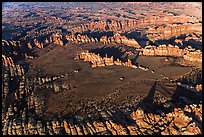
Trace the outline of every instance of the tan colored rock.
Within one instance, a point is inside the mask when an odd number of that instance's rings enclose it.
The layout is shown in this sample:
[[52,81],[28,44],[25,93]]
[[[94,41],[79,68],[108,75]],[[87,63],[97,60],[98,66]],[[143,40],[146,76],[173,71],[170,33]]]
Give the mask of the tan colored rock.
[[160,115],[154,115],[154,118],[156,123],[161,119]]
[[78,134],[79,135],[83,135],[83,131],[81,129],[78,125],[75,125],[76,130]]
[[[167,45],[161,45],[157,47],[150,46],[146,46],[143,50],[142,48],[142,53],[143,55],[152,56],[158,55],[161,56],[175,56],[179,57],[184,56],[184,53],[187,53],[183,50],[178,48],[180,47],[176,46],[175,47],[171,45],[165,46]],[[187,59],[187,56],[186,57]]]
[[88,129],[91,134],[92,132],[96,133],[96,131],[95,130],[90,122],[86,122],[86,123],[89,128]]
[[35,57],[31,56],[28,56],[25,52],[25,59],[33,59]]
[[108,121],[105,122],[105,123],[107,127],[108,130],[111,131],[112,135],[117,135],[117,133]]
[[161,135],[169,135],[168,128],[165,129],[165,130],[161,132]]
[[140,128],[144,128],[149,129],[152,127],[151,125],[147,123],[142,120],[136,120],[136,122]]
[[95,42],[98,42],[98,40],[99,39],[95,38]]
[[180,135],[180,132],[174,128],[173,123],[170,123],[169,127],[168,127],[171,134],[174,135]]
[[196,126],[195,122],[190,123],[187,127],[187,130],[186,131],[193,133],[195,135],[201,134],[201,130],[197,127]]
[[104,59],[105,65],[109,66],[110,65],[114,65],[114,63],[113,56],[110,57],[112,58],[108,58],[106,53],[106,57]]
[[14,64],[13,59],[10,57],[8,57],[2,54],[2,64],[6,66],[13,66]]
[[106,129],[102,122],[95,122],[94,120],[93,124],[96,129],[97,132],[101,132],[106,131]]
[[169,122],[171,122],[174,116],[174,114],[170,113],[166,114],[166,115],[165,119]]
[[93,134],[93,132],[89,132],[89,130],[83,125],[81,125],[83,130],[85,136],[86,135]]
[[131,115],[132,119],[136,120],[134,121],[141,119],[145,118],[144,117],[144,111],[140,108],[138,108],[135,113],[134,111]]
[[27,45],[29,49],[32,49],[32,46],[29,41]]
[[2,61],[3,65],[8,66],[8,61],[5,55],[2,54]]
[[122,65],[122,63],[118,58],[115,62],[114,60],[114,64],[117,65]]
[[45,42],[46,45],[47,43],[48,45],[49,41],[46,37]]
[[174,119],[174,123],[180,130],[182,127],[186,127],[188,124],[192,119],[193,118],[189,118],[187,115],[186,117],[183,111],[178,109],[174,109],[175,116]]
[[137,130],[135,127],[136,126],[127,126],[128,130],[130,131],[130,135],[137,135],[136,129]]
[[202,85],[200,84],[201,85],[196,85],[196,90],[198,91],[202,91]]
[[191,111],[190,107],[187,105],[185,105],[184,110],[185,111],[190,113]]
[[130,67],[132,67],[132,64],[129,58],[127,62],[125,62],[125,66]]
[[53,83],[53,88],[55,93],[59,92],[60,90],[59,86],[55,83]]
[[95,40],[92,36],[91,41],[93,43],[95,43]]

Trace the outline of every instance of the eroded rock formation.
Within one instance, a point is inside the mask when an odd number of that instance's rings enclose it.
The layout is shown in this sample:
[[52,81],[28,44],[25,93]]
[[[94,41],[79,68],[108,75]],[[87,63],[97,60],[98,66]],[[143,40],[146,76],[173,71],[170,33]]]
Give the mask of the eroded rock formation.
[[78,44],[83,44],[92,42],[93,43],[98,42],[98,39],[96,38],[91,37],[90,39],[87,35],[76,34],[78,35],[74,36],[76,35],[65,35],[66,40],[69,42],[72,41],[70,42],[80,43]]
[[11,57],[6,57],[6,56],[2,54],[2,64],[6,66],[13,66],[14,64],[14,63]]
[[[89,110],[93,113],[87,112],[88,118],[79,116],[75,114],[74,116],[64,117],[59,114],[50,120],[45,120],[43,116],[45,108],[45,101],[40,97],[36,95],[33,91],[35,87],[32,83],[43,86],[45,85],[53,87],[55,92],[59,92],[60,88],[65,89],[65,88],[69,89],[72,85],[61,84],[57,84],[56,80],[66,77],[62,75],[50,77],[46,76],[37,77],[28,81],[24,74],[24,68],[18,64],[13,66],[3,68],[2,76],[4,77],[2,95],[4,101],[7,97],[13,93],[14,97],[12,101],[8,104],[3,101],[2,104],[2,131],[4,135],[65,135],[78,135],[99,134],[122,135],[149,135],[157,133],[163,135],[167,135],[171,134],[176,135],[197,135],[202,133],[202,104],[192,104],[184,105],[184,108],[175,107],[175,104],[163,98],[159,97],[158,103],[166,108],[164,109],[173,110],[167,113],[161,109],[158,114],[146,112],[145,108],[135,107],[137,103],[141,101],[144,97],[141,96],[135,97],[135,102],[124,107],[113,107],[114,109],[109,108],[100,110],[96,106],[97,102],[89,101],[89,106],[95,106],[98,111]],[[13,81],[17,77],[22,78],[15,82],[19,83],[14,87],[18,90],[13,90],[9,89],[10,85],[9,81]],[[107,55],[104,59],[104,65],[112,65],[116,63],[112,58],[108,58]],[[108,98],[114,98],[118,93],[113,93],[105,99],[102,104],[106,104],[104,101],[108,101]],[[182,103],[189,102],[187,98],[181,98],[178,99],[182,102],[177,102],[181,105]],[[123,64],[131,67],[131,62],[129,61]],[[81,54],[82,58],[85,58],[86,54]],[[24,101],[24,106],[19,102]],[[96,55],[90,53],[92,56],[97,57]],[[86,59],[93,61],[90,57]],[[117,59],[117,62],[124,63]],[[49,83],[54,83],[50,85]]]
[[141,47],[135,39],[129,39],[124,36],[121,36],[120,34],[116,34],[112,37],[108,37],[106,36],[101,37],[100,42],[105,43],[103,44],[114,42],[120,44],[124,44],[128,46],[131,46],[137,48],[141,48]]
[[188,61],[197,62],[201,63],[202,61],[202,52],[200,50],[196,50],[191,47],[190,46],[184,49],[180,49],[178,46],[174,46],[169,44],[168,46],[164,45],[159,45],[158,47],[154,46],[146,46],[146,47],[142,49],[142,53],[140,54],[147,56],[168,56],[183,57],[183,59]]
[[85,61],[91,62],[92,63],[92,67],[94,67],[92,68],[105,66],[116,65],[121,65],[133,68],[138,68],[137,66],[132,64],[129,58],[127,62],[123,62],[118,59],[115,62],[113,57],[112,55],[109,59],[107,56],[103,58],[98,54],[92,53],[87,52],[89,51],[84,51],[86,52],[82,52],[82,53],[77,55],[76,59],[81,59]]
[[[185,16],[175,16],[170,15],[162,17],[151,16],[147,16],[143,18],[136,20],[126,20],[116,21],[112,20],[111,22],[104,21],[92,22],[75,27],[70,30],[73,32],[81,32],[79,33],[89,30],[98,30],[102,31],[115,30],[129,30],[139,26],[152,25],[157,25],[169,23],[169,24],[176,23],[186,23],[190,20],[193,22],[197,22],[198,20],[194,18]],[[194,29],[193,26],[192,29]],[[197,29],[199,28],[194,28]]]
[[181,48],[180,50],[178,46],[167,45],[169,46],[163,45],[159,45],[158,47],[154,46],[147,46],[142,50],[142,54],[144,55],[157,56],[157,55],[160,56],[176,56],[178,57],[183,56],[184,52]]
[[184,23],[186,24],[174,24],[162,26],[157,27],[153,28],[149,28],[147,31],[148,35],[147,35],[151,40],[151,34],[154,34],[161,35],[161,38],[165,38],[166,39],[174,36],[176,37],[182,35],[180,34],[185,34],[195,32],[200,32],[198,33],[202,32],[202,24],[200,23],[193,24],[189,23]]
[[[102,42],[103,43],[114,43],[123,44],[127,46],[134,47],[144,55],[151,56],[173,56],[181,58],[185,61],[196,62],[202,63],[202,50],[196,50],[191,47],[180,49],[176,46],[168,45],[152,46],[148,46],[142,49],[136,38],[131,39],[121,34],[128,34],[128,31],[142,30],[147,31],[148,42],[160,39],[178,36],[182,34],[187,34],[185,40],[177,39],[174,41],[179,45],[183,45],[187,41],[199,42],[198,47],[202,44],[202,23],[197,23],[200,17],[194,17],[190,14],[184,13],[174,16],[174,12],[170,13],[173,3],[166,5],[163,2],[161,7],[158,11],[149,14],[143,13],[142,9],[136,13],[126,8],[120,7],[114,10],[106,7],[96,12],[95,17],[91,16],[85,16],[96,10],[94,9],[75,7],[70,7],[72,12],[67,12],[66,6],[62,9],[53,11],[53,7],[46,11],[44,6],[36,9],[28,4],[32,9],[28,9],[28,12],[24,12],[28,6],[23,4],[5,5],[6,12],[2,14],[4,17],[2,27],[8,33],[6,37],[19,40],[13,41],[2,40],[2,131],[3,135],[94,135],[151,135],[155,134],[170,135],[202,135],[202,100],[199,102],[195,99],[197,94],[202,94],[202,87],[201,83],[197,83],[201,79],[199,75],[190,72],[176,80],[182,82],[181,86],[194,93],[191,99],[181,96],[174,102],[160,96],[156,98],[152,104],[140,105],[145,96],[136,96],[128,95],[127,100],[117,101],[120,93],[124,91],[124,87],[134,84],[136,89],[138,83],[133,81],[117,89],[103,98],[94,100],[85,98],[82,100],[74,98],[74,89],[76,85],[75,81],[64,80],[65,75],[55,76],[44,76],[40,75],[27,77],[27,71],[25,66],[15,63],[22,59],[30,59],[35,58],[29,52],[37,48],[44,50],[47,45],[54,43],[61,46],[65,45],[67,41],[79,44]],[[115,61],[113,56],[109,57],[108,56],[102,57],[98,54],[83,52],[75,57],[92,63],[92,67],[98,67],[116,65],[120,65],[145,70],[149,69],[141,66],[133,65],[129,58],[125,63],[118,58]],[[57,109],[55,114],[50,114],[48,109],[44,107],[50,102],[46,100],[50,98],[54,102],[56,96],[60,94],[64,90],[70,90],[71,96],[63,96],[69,99],[76,99],[74,102],[60,105],[66,105],[64,109],[69,109],[71,113],[62,116]],[[107,35],[100,37],[90,37],[86,35],[81,35],[85,32],[95,33],[108,32],[118,33],[111,37]],[[53,98],[45,95],[45,99],[35,92],[44,93],[52,91]],[[10,7],[19,11],[20,14],[13,14],[13,12],[8,12]],[[92,21],[98,18],[105,17],[105,19],[112,18],[108,21],[101,20],[97,21]],[[152,9],[158,6],[156,2],[154,6],[150,5],[143,5]],[[184,3],[181,8],[188,9],[193,9]],[[71,32],[71,35],[61,35],[63,31]],[[151,109],[156,109],[152,113],[145,105],[149,105]],[[126,80],[126,76],[122,76],[119,82]],[[77,69],[73,75],[81,75]],[[127,3],[127,6],[139,3]],[[133,55],[134,53],[129,51],[128,55]],[[105,13],[110,9],[114,12]],[[123,14],[123,18],[120,14],[114,15],[119,12]],[[185,83],[190,83],[195,86],[190,86]],[[55,108],[51,102],[50,107]],[[156,101],[158,106],[154,107]],[[72,16],[77,17],[73,20]],[[130,13],[134,15],[129,17]],[[73,111],[70,107],[74,107]]]

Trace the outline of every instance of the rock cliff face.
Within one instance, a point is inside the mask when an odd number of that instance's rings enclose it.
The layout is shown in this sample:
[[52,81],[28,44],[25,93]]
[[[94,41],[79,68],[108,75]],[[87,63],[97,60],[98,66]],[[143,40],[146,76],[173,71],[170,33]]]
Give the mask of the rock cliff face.
[[24,48],[20,43],[20,41],[10,41],[2,40],[2,54],[3,54],[8,57],[17,57],[22,55],[22,52],[24,52],[23,48]]
[[[26,92],[23,90],[22,92],[21,88],[22,90],[24,86],[23,82],[25,77],[24,76],[24,69],[21,65],[17,65],[11,64],[13,65],[3,66],[2,67],[2,77],[4,78],[2,90],[2,94],[3,98],[7,98],[8,95],[12,93],[15,95],[15,98],[20,98],[18,97],[22,98],[22,95]],[[11,87],[15,89],[16,88],[18,88],[18,90],[14,91],[11,90]],[[20,76],[22,79],[18,81],[15,80],[19,78]],[[17,87],[18,85],[19,83],[19,87]]]
[[61,35],[57,33],[55,34],[53,34],[47,38],[46,38],[41,42],[40,42],[36,39],[33,40],[33,44],[32,46],[30,41],[29,43],[28,41],[27,46],[28,49],[33,49],[35,47],[39,47],[37,48],[41,49],[45,47],[45,45],[49,44],[54,43],[58,45],[63,46],[64,45],[63,40],[63,39],[62,35]]
[[[41,49],[43,48],[43,44],[38,42],[35,38],[34,41],[35,46],[36,46]],[[30,46],[29,44],[28,46]]]
[[184,60],[190,61],[193,62],[197,62],[202,63],[202,52],[199,50],[195,50],[197,51],[187,51],[185,55],[183,55]]
[[109,59],[107,56],[103,58],[98,54],[97,55],[94,53],[90,53],[87,51],[84,52],[81,52],[83,53],[77,55],[76,59],[81,59],[85,61],[91,62],[92,63],[92,67],[94,67],[92,68],[105,66],[116,65],[121,65],[133,68],[137,68],[137,66],[132,64],[130,60],[129,61],[129,58],[127,62],[123,62],[118,59],[115,62],[113,57],[112,55]]
[[13,66],[14,64],[14,63],[11,57],[6,57],[6,56],[2,54],[2,64],[6,66]]
[[200,84],[201,85],[196,85],[196,90],[198,91],[202,91],[202,85]]
[[10,41],[2,40],[2,60],[4,65],[7,65],[5,66],[11,65],[22,59],[29,58],[33,58],[33,56],[31,55],[29,55],[32,48],[33,48],[30,43],[30,42],[26,45],[23,44],[21,45],[20,41]]
[[[102,31],[111,30],[120,30],[122,28],[126,27],[127,21],[118,22],[116,21],[112,21],[111,23],[104,21],[99,21],[97,22],[92,22],[87,24],[81,25],[83,26],[78,26],[74,28],[71,29],[72,32],[82,32],[88,30],[98,30]],[[129,25],[132,23],[128,23]]]
[[119,35],[121,34],[116,34],[112,37],[109,37],[105,36],[101,37],[100,42],[105,43],[103,44],[114,42],[120,44],[125,44],[125,45],[137,48],[141,48],[141,47],[135,39],[129,39],[124,36]]
[[66,40],[69,42],[73,42],[81,44],[93,42],[92,43],[98,42],[98,39],[96,38],[91,37],[90,39],[87,35],[85,35],[77,34],[77,36],[73,35],[65,35]]
[[184,55],[184,51],[177,46],[167,45],[169,46],[163,45],[159,45],[158,47],[154,46],[147,46],[141,51],[143,51],[143,55],[158,56],[156,55],[161,56],[175,56],[179,57]]
[[161,17],[147,16],[146,17],[136,20],[126,20],[116,21],[112,20],[111,22],[104,21],[92,22],[75,27],[70,30],[73,32],[79,32],[81,33],[88,30],[95,30],[106,31],[125,30],[129,30],[139,26],[150,25],[156,25],[170,23],[168,24],[177,23],[186,23],[190,20],[193,22],[199,21],[195,19],[195,18],[183,16],[174,16],[170,15],[168,16]]
[[[62,40],[63,36],[62,38],[62,35],[58,34],[54,34],[50,36],[50,43],[55,43],[61,46],[65,45],[64,44]],[[46,40],[45,38],[45,42],[48,42],[47,38]]]
[[202,24],[200,23],[193,24],[187,23],[183,24],[180,25],[178,24],[174,24],[163,26],[161,26],[153,28],[149,28],[147,31],[147,32],[149,35],[152,34],[158,34],[156,35],[160,34],[162,38],[166,38],[166,39],[171,37],[176,36],[176,37],[182,35],[180,34],[185,34],[193,32],[202,32]]
[[[124,44],[128,46],[132,46],[137,48],[141,48],[141,47],[135,39],[129,39],[117,33],[112,37],[103,36],[98,40],[97,38],[91,37],[90,38],[86,35],[76,34],[78,35],[73,35],[74,33],[71,35],[65,35],[63,36],[59,34],[54,34],[49,37],[44,39],[43,42],[39,42],[38,40],[34,39],[34,45],[32,45],[29,41],[26,46],[28,49],[32,49],[33,47],[44,48],[44,45],[47,44],[51,43],[55,43],[62,46],[66,43],[63,42],[65,38],[68,42],[74,42],[80,44],[88,43],[93,42],[91,43],[100,42],[98,41],[105,43],[103,44],[109,43],[116,42],[114,43]],[[156,27],[151,27],[146,31],[147,35],[147,36],[150,40],[154,41],[158,39],[167,39],[171,37],[178,36],[189,33],[194,32],[202,33],[202,24],[200,23],[194,23],[196,24],[189,23],[185,23],[183,24],[173,24],[164,26],[164,25]],[[85,27],[85,26],[81,28],[84,28],[83,31],[76,31],[81,33],[86,30],[85,28],[89,30],[96,29],[94,30],[101,29],[103,30],[101,31],[106,31],[108,30],[115,31],[115,29],[123,29],[123,27],[128,28],[130,28],[136,25],[137,26],[142,24],[143,25],[154,24],[154,25],[158,23],[159,24],[166,22],[166,18],[165,21],[161,21],[155,22],[155,20],[163,20],[161,19],[152,19],[155,17],[149,17],[148,19],[144,19],[137,21],[122,21],[116,22],[118,21],[113,21],[109,23],[102,21],[98,22],[92,22],[89,27]],[[18,42],[14,42],[13,47],[11,48],[15,48],[19,49],[22,46],[19,40]],[[190,40],[188,39],[197,38],[194,36],[192,37],[186,37],[185,41],[186,40]],[[182,41],[180,40],[178,40],[174,41],[183,45]],[[2,43],[9,45],[9,43],[5,41],[2,41]],[[168,21],[172,22],[171,21],[170,18]],[[156,35],[159,38],[155,38]],[[81,27],[76,27],[79,28]],[[3,50],[4,52],[4,47]]]
[[124,36],[122,36],[119,34],[117,34],[112,37],[102,36],[98,42],[98,39],[96,38],[92,38],[94,37],[89,38],[87,35],[83,35],[77,34],[76,36],[74,35],[65,35],[66,40],[69,42],[74,42],[79,44],[90,43],[90,42],[93,43],[99,42],[99,41],[105,44],[107,43],[111,43],[116,42],[114,43],[124,44],[128,46],[132,46],[138,48],[140,48],[140,45],[133,39],[128,39]]
[[183,59],[189,61],[193,62],[197,62],[202,63],[202,52],[200,50],[196,50],[191,47],[190,46],[184,49],[180,49],[178,46],[167,45],[169,46],[163,45],[159,45],[158,47],[154,46],[146,46],[143,50],[142,48],[142,53],[140,54],[147,56],[168,56],[183,57]]

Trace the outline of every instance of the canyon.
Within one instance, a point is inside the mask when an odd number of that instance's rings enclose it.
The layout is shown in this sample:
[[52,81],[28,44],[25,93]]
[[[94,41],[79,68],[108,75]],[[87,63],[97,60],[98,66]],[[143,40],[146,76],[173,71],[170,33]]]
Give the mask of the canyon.
[[43,2],[39,3],[31,2],[24,3],[18,2],[2,3],[2,131],[3,135],[202,135],[202,12],[202,3],[196,2],[99,2],[92,3],[86,2],[63,2],[51,3]]

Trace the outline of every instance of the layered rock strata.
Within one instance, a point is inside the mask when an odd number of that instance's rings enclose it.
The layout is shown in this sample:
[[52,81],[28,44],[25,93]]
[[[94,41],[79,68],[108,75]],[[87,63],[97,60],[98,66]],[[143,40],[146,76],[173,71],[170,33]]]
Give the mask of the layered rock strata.
[[78,35],[74,36],[76,35],[65,35],[65,37],[68,42],[72,42],[79,43],[80,44],[81,42],[81,44],[93,42],[92,43],[98,42],[98,39],[96,38],[91,37],[90,39],[87,35],[83,35],[79,34]]
[[125,44],[125,45],[137,48],[141,48],[141,47],[135,39],[129,39],[124,36],[119,35],[121,34],[116,34],[112,37],[110,37],[104,36],[100,38],[100,42],[105,43],[103,44],[114,42],[120,44]]
[[72,28],[70,31],[75,32],[83,32],[89,30],[98,30],[102,31],[115,30],[119,31],[120,30],[129,30],[139,26],[155,25],[159,25],[169,23],[167,24],[178,23],[184,23],[189,24],[191,23],[186,23],[190,20],[193,22],[197,22],[199,21],[194,18],[183,16],[176,16],[168,15],[170,16],[159,17],[153,16],[149,16],[136,20],[126,20],[116,21],[112,20],[111,23],[110,23],[106,21],[90,22],[92,23],[83,24],[83,25]]
[[13,66],[14,64],[13,59],[10,57],[6,57],[6,56],[2,54],[2,64],[6,66]]
[[82,53],[77,55],[76,59],[79,59],[90,62],[92,63],[92,67],[94,67],[92,68],[105,66],[116,65],[121,65],[133,68],[138,68],[135,64],[134,66],[128,58],[128,61],[126,62],[122,62],[122,61],[118,59],[115,62],[113,57],[112,55],[109,59],[107,56],[103,58],[98,54],[92,53],[87,52],[89,51],[84,51],[86,52],[82,52]]
[[168,56],[183,57],[183,59],[189,61],[202,63],[202,52],[200,50],[196,50],[191,47],[190,46],[184,49],[180,49],[178,46],[174,46],[169,44],[168,46],[164,45],[159,45],[158,47],[154,46],[146,46],[146,47],[142,49],[142,51],[141,55],[150,56]]
[[193,24],[189,23],[184,23],[186,24],[174,24],[163,26],[156,27],[154,28],[150,28],[147,30],[147,34],[158,34],[156,35],[161,34],[161,37],[164,38],[169,38],[175,36],[176,36],[176,37],[181,35],[182,34],[190,33],[195,32],[202,32],[202,24],[200,23]]

